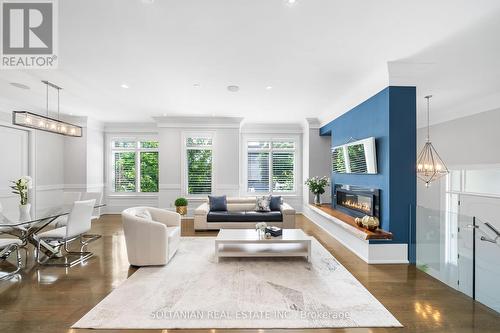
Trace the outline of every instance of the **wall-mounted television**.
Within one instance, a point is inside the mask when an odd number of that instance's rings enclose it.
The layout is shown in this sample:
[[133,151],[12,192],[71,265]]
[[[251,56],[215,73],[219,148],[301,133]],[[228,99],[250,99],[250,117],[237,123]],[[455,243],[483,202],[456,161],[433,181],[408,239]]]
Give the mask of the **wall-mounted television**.
[[336,146],[332,148],[332,172],[337,173],[372,174],[377,174],[377,164],[375,140],[374,136],[366,139],[350,142],[343,145]]

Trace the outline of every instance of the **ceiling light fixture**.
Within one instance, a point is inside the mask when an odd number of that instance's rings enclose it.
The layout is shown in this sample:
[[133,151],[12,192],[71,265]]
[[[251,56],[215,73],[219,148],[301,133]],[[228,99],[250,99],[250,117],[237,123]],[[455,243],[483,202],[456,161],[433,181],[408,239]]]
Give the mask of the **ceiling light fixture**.
[[20,89],[29,90],[30,88],[30,87],[24,84],[19,83],[15,82],[12,82],[8,83],[12,86],[13,86]]
[[238,87],[240,86],[234,85],[229,85],[228,87],[227,85],[227,90],[231,92],[238,92],[240,88]]
[[200,87],[200,84],[199,83],[195,83],[194,82],[193,87],[198,88]]
[[441,158],[432,144],[430,138],[430,113],[429,102],[432,95],[424,96],[427,100],[427,134],[426,143],[417,157],[417,177],[425,182],[426,187],[430,187],[430,183],[448,174],[449,171],[444,162]]
[[[66,122],[59,120],[60,116],[60,91],[62,88],[48,81],[42,81],[46,86],[46,116],[41,115],[26,111],[13,111],[12,116],[12,124],[20,126],[30,128],[73,137],[82,137],[82,127]],[[49,100],[49,86],[57,90],[57,119],[49,117],[49,112],[48,108]]]
[[292,5],[296,4],[297,1],[295,0],[285,0],[285,1],[288,5]]
[[267,85],[266,90],[271,90],[274,88],[272,86],[268,86]]
[[121,88],[127,89],[130,87],[126,84],[121,84]]

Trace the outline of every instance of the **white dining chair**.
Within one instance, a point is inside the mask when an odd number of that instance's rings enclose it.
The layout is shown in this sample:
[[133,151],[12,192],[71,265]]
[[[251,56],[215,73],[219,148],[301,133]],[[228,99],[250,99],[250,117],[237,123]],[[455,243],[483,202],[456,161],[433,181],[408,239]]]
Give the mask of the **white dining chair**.
[[[36,254],[37,262],[42,265],[71,267],[84,261],[93,256],[93,252],[83,251],[83,248],[86,244],[81,237],[91,230],[91,220],[92,214],[95,204],[95,199],[91,200],[79,201],[74,202],[73,207],[68,217],[66,226],[61,227],[36,234],[37,243]],[[63,263],[51,263],[50,261],[54,256],[50,256],[43,260],[41,258],[41,242],[43,241],[58,248],[62,248],[66,254]],[[70,251],[68,247],[68,243],[79,239],[81,247],[80,251]],[[79,258],[68,262],[68,256],[77,255]]]
[[[63,197],[62,204],[65,205],[73,205],[74,202],[81,200],[82,194],[81,192],[63,192]],[[56,228],[58,228],[66,225],[67,223],[68,216],[64,216],[60,216],[55,219],[52,223],[52,225]]]
[[12,271],[8,272],[0,272],[0,280],[5,280],[11,278],[18,273],[21,268],[21,257],[19,251],[19,247],[23,244],[19,239],[0,238],[0,260],[6,260],[11,254],[16,253],[16,269]]
[[[82,195],[82,200],[90,200],[94,199],[96,203],[97,204],[98,204],[102,203],[103,193],[101,192],[84,192]],[[84,243],[87,244],[96,240],[102,237],[102,235],[96,234],[85,234],[84,236],[83,234]],[[92,217],[91,218],[92,220],[96,220],[100,218],[100,207],[93,209]]]
[[[84,192],[81,197],[81,200],[88,200],[95,199],[96,203],[96,205],[102,203],[103,196],[103,192]],[[93,209],[92,220],[97,219],[99,219],[101,214],[101,210],[98,206],[98,208]]]
[[[0,226],[0,233],[5,232],[3,231],[7,231],[11,228]],[[2,203],[0,201],[0,214],[2,213],[3,209]]]

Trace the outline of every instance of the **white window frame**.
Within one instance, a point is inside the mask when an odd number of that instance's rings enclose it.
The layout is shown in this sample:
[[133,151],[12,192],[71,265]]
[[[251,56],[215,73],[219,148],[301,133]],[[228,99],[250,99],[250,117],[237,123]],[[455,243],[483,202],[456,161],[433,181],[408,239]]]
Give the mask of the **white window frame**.
[[[182,133],[181,150],[181,154],[182,186],[182,194],[188,198],[201,198],[216,193],[215,186],[216,183],[215,178],[216,171],[215,173],[216,165],[215,159],[216,153],[216,133],[212,131],[186,131]],[[187,154],[187,150],[190,149],[187,145],[187,138],[191,138],[212,138],[212,145],[209,147],[190,147],[193,149],[205,149],[213,151],[212,152],[211,189],[211,193],[203,194],[188,194],[188,175]]]
[[[108,164],[107,171],[107,186],[109,195],[114,196],[157,196],[160,190],[160,184],[158,184],[158,192],[140,192],[140,152],[158,152],[158,156],[160,153],[160,148],[140,148],[139,143],[142,141],[156,141],[160,144],[157,136],[149,135],[140,135],[142,136],[129,135],[123,134],[125,135],[118,135],[108,136],[106,142],[108,154],[107,163]],[[115,176],[114,171],[114,152],[135,152],[136,177],[135,181],[136,191],[132,192],[116,192],[114,189]],[[137,144],[135,148],[117,148],[113,147],[113,141],[135,141]],[[158,169],[160,173],[160,160],[158,157]]]
[[[272,194],[278,194],[284,196],[296,196],[299,190],[298,185],[299,170],[300,166],[299,163],[300,143],[300,137],[296,135],[272,136],[264,136],[255,135],[251,136],[245,136],[242,141],[242,165],[243,193],[250,196]],[[273,152],[272,143],[274,141],[289,141],[294,143],[295,148],[286,148],[274,149],[274,151],[284,151],[282,152],[290,151],[294,152],[294,169],[293,174],[294,176],[293,191],[273,191],[272,170],[272,150]],[[270,187],[268,192],[253,192],[248,190],[248,151],[269,151],[269,173]],[[265,149],[254,148],[248,149],[248,143],[252,141],[264,141],[270,143],[270,149]]]

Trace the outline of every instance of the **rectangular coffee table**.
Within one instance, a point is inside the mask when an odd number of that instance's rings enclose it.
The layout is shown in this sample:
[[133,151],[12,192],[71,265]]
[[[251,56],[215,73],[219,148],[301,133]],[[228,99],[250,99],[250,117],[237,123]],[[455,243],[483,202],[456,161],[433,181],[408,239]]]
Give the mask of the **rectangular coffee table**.
[[278,237],[273,237],[270,239],[261,238],[256,230],[252,229],[221,229],[215,241],[215,255],[217,260],[221,257],[306,257],[309,262],[311,258],[311,238],[304,233],[301,229],[283,229],[283,235]]

